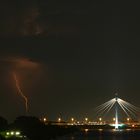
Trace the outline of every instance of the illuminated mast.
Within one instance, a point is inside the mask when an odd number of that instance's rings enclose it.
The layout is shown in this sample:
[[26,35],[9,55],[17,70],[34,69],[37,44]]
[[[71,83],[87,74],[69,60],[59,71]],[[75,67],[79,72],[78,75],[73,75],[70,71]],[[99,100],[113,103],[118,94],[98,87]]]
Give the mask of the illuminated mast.
[[118,94],[116,92],[115,97],[116,102],[115,105],[115,129],[118,129],[118,106],[117,108],[118,102]]
[[105,116],[113,107],[114,111],[114,117],[116,118],[113,118],[113,122],[115,123],[111,124],[111,125],[115,127],[116,131],[117,130],[120,128],[118,127],[122,125],[123,124],[119,124],[119,109],[123,109],[122,110],[125,114],[125,116],[126,114],[128,118],[129,117],[127,121],[129,121],[129,119],[131,116],[136,119],[138,119],[137,117],[139,116],[140,112],[140,108],[133,105],[128,102],[125,101],[119,98],[117,93],[116,93],[114,98],[104,103],[97,107],[96,108],[95,112],[99,114],[97,115],[103,115]]

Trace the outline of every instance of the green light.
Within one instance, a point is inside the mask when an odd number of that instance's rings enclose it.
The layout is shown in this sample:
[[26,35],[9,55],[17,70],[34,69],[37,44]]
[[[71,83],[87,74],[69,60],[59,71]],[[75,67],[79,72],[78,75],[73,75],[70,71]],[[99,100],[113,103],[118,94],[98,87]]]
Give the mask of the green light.
[[[126,125],[124,124],[118,124],[118,127],[122,127]],[[117,124],[110,124],[110,126],[115,126]]]

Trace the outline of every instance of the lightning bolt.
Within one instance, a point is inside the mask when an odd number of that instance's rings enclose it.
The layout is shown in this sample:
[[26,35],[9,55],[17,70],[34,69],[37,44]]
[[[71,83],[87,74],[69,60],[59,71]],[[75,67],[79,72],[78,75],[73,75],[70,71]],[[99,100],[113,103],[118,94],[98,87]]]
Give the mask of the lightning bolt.
[[18,91],[18,93],[24,100],[25,104],[25,108],[27,115],[28,113],[28,99],[24,94],[21,89],[19,83],[16,73],[13,72],[13,77],[15,81],[16,87]]

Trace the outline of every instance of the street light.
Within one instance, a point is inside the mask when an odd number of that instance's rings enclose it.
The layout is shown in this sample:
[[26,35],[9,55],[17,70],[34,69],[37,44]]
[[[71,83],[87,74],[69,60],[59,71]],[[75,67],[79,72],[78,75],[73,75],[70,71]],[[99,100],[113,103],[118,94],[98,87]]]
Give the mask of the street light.
[[79,120],[78,122],[77,120],[77,124],[80,124]]
[[14,135],[14,132],[12,130],[11,135]]
[[127,118],[127,122],[129,125],[130,119],[130,118]]
[[19,133],[18,131],[14,134],[19,135],[20,135],[20,131]]
[[99,121],[102,121],[102,118],[100,116]]
[[72,123],[74,120],[74,118],[71,118]]
[[85,118],[86,123],[88,120],[88,118]]
[[45,122],[48,120],[44,117],[43,120]]
[[128,123],[130,120],[130,118],[127,118]]
[[58,118],[58,122],[61,122],[61,118]]
[[99,120],[99,124],[102,124],[102,118],[100,116]]

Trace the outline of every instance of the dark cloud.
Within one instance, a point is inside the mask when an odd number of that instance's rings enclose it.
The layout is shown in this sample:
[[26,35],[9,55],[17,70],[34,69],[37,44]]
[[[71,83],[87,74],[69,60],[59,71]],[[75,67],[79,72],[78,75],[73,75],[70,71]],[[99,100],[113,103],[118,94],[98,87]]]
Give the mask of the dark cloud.
[[25,1],[19,1],[21,2],[15,1],[8,1],[6,2],[2,2],[1,7],[1,12],[0,16],[1,20],[1,37],[3,36],[7,37],[20,36],[36,36],[44,33],[45,31],[46,33],[46,29],[45,27],[40,19],[40,13],[39,8],[35,2],[33,3]]
[[[46,37],[51,36],[55,37],[62,36],[73,37],[77,37],[86,36],[85,34],[89,33],[90,35],[95,29],[95,32],[100,28],[98,24],[100,22],[104,22],[103,19],[102,11],[105,9],[104,5],[99,3],[90,1],[88,2],[84,1],[84,2],[80,1],[74,2],[76,1],[67,1],[67,2],[63,0],[58,2],[59,1],[49,1],[51,0],[45,1],[43,0],[39,2],[40,1],[21,1],[13,0],[15,1],[10,1],[2,2],[1,7],[1,16],[0,14],[1,20],[1,36],[11,37],[16,36],[41,36]],[[109,13],[110,12],[103,14],[105,15]],[[93,25],[92,27],[91,29],[91,25]]]

